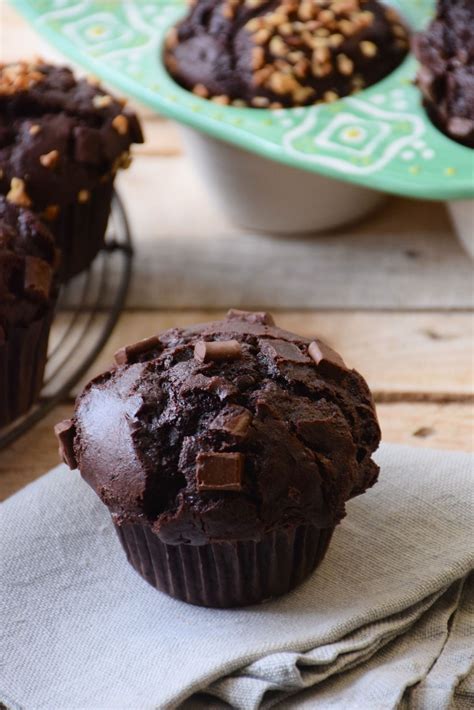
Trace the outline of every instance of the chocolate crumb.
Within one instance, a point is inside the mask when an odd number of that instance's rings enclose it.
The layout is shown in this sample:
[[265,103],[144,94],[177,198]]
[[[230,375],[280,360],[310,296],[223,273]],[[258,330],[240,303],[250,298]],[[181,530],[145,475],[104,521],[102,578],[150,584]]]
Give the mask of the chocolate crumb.
[[159,339],[156,335],[151,337],[141,340],[132,345],[126,346],[118,350],[114,355],[115,362],[119,366],[136,362],[140,356],[153,350],[161,349],[161,344]]
[[241,358],[242,354],[241,346],[237,340],[229,340],[227,341],[199,341],[195,344],[194,353],[194,358],[201,362],[233,360]]
[[242,490],[242,479],[244,456],[239,453],[228,453],[207,452],[198,454],[196,471],[198,491],[233,491],[238,492]]
[[73,470],[77,468],[77,461],[74,452],[74,438],[76,433],[74,424],[71,419],[67,419],[55,425],[54,431],[59,443],[59,454],[63,462]]
[[259,324],[271,326],[275,325],[274,319],[270,313],[261,311],[254,312],[235,309],[230,309],[227,313],[226,320],[237,320],[255,324]]

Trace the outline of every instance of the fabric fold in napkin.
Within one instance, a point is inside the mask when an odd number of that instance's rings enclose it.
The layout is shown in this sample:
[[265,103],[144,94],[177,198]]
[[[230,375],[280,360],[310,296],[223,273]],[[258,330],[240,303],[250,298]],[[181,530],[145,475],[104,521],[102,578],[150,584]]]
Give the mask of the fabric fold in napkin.
[[146,584],[127,563],[106,510],[79,475],[60,466],[5,502],[0,509],[1,600],[0,639],[0,701],[11,709],[109,710],[167,708],[240,708],[244,710],[272,707],[431,710],[473,707],[473,630],[474,560],[474,478],[472,456],[384,445],[376,455],[381,468],[380,481],[372,490],[348,504],[348,515],[337,530],[324,563],[307,582],[286,597],[255,607],[233,610],[202,609],[169,599]]

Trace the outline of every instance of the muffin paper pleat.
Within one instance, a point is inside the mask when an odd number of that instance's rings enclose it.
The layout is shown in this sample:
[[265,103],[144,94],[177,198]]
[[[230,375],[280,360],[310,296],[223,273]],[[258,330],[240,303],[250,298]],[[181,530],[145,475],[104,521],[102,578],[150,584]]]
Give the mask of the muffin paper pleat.
[[50,328],[54,312],[54,306],[50,306],[42,318],[36,320],[26,327],[9,327],[7,341],[0,345],[0,427],[5,426],[18,417],[26,413],[38,398],[42,387]]
[[115,528],[130,563],[139,574],[154,587],[171,596],[189,603],[203,606],[224,608],[254,604],[286,593],[305,579],[323,559],[329,544],[334,528],[319,529],[309,524],[279,529],[266,534],[260,541],[228,541],[209,543],[205,545],[166,544],[146,525],[123,523]]
[[66,281],[88,268],[105,243],[105,235],[109,218],[113,193],[113,180],[93,188],[87,202],[62,206],[58,218],[49,225],[62,252],[60,273],[62,281]]

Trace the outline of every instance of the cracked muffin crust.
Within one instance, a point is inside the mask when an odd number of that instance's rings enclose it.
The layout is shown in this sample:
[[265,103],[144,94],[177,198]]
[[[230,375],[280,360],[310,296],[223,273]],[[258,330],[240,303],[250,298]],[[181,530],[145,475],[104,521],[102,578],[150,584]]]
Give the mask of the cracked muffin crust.
[[186,18],[170,31],[165,46],[165,62],[170,73],[182,86],[200,96],[222,104],[246,105],[258,108],[277,108],[309,105],[321,102],[331,102],[374,84],[395,69],[405,57],[409,46],[407,29],[397,13],[376,0],[218,0],[195,0]]
[[[74,418],[60,424],[57,432],[64,461],[76,468],[106,504],[122,538],[131,530],[148,538],[147,547],[161,545],[169,549],[209,548],[222,550],[222,544],[245,545],[275,544],[275,538],[309,530],[319,541],[321,555],[315,560],[311,542],[307,553],[298,552],[298,565],[305,559],[303,578],[322,557],[333,529],[345,514],[345,501],[371,487],[379,472],[371,457],[381,438],[371,394],[362,376],[346,367],[340,356],[319,340],[309,340],[277,328],[268,314],[230,311],[225,320],[182,329],[173,329],[123,349],[116,354],[117,366],[91,382],[77,400]],[[265,598],[263,590],[250,599]]]
[[415,38],[414,49],[421,64],[418,74],[417,83],[423,95],[424,104],[431,118],[438,128],[454,140],[474,149],[474,3],[470,0],[438,0],[436,16],[426,31]]
[[110,508],[117,521],[145,519],[165,542],[198,544],[226,538],[254,538],[278,525],[306,522],[323,527],[334,525],[343,517],[345,501],[374,483],[378,470],[370,457],[380,440],[370,392],[361,376],[346,367],[339,356],[319,342],[306,340],[275,327],[267,315],[230,313],[227,320],[164,333],[117,354],[119,366],[92,381],[77,401],[75,416],[74,455],[81,473]]
[[66,279],[86,267],[102,245],[110,207],[111,194],[116,171],[130,163],[129,149],[132,143],[144,141],[137,117],[125,108],[123,103],[105,92],[95,80],[77,79],[67,67],[50,65],[39,61],[0,65],[0,191],[12,204],[32,208],[48,222],[63,253],[63,273]]

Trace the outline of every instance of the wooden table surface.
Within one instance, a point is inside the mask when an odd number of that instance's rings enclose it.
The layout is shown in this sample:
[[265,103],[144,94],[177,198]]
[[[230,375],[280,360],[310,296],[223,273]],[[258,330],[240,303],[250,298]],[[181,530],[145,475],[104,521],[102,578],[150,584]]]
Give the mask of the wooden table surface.
[[[393,232],[397,214],[407,213],[409,226],[414,221],[424,228],[418,261],[413,249],[404,249],[406,261],[397,262],[392,239],[383,244],[363,238],[364,264],[379,272],[377,291],[370,291],[366,274],[347,274],[348,266],[357,262],[357,241],[320,243],[304,245],[308,253],[321,248],[320,287],[316,300],[307,299],[311,307],[293,307],[293,291],[282,304],[272,292],[274,314],[280,326],[307,335],[318,334],[342,352],[347,362],[362,371],[374,392],[385,441],[427,447],[472,451],[474,426],[473,390],[474,374],[474,328],[472,312],[472,282],[468,276],[470,267],[454,239],[443,206],[398,201],[388,208]],[[145,241],[138,240],[137,271],[128,307],[121,317],[113,336],[84,381],[106,367],[118,346],[174,325],[184,325],[221,316],[224,306],[240,306],[232,289],[233,302],[223,303],[213,293],[218,268],[212,281],[204,263],[197,276],[194,268],[191,291],[184,289],[182,265],[178,266],[176,254],[170,255],[170,246],[183,237],[206,240],[209,255],[209,238],[226,228],[232,240],[235,231],[207,200],[207,195],[189,166],[174,125],[140,107],[148,142],[136,150],[134,166],[121,180],[122,191],[129,208],[133,230]],[[4,499],[58,463],[56,443],[52,434],[53,423],[71,414],[73,394],[36,427],[0,453],[0,499]],[[45,49],[20,17],[0,0],[0,60],[7,61]],[[174,282],[176,292],[185,294],[186,302],[143,287],[150,248],[160,237],[173,238],[160,253],[166,260],[167,287]],[[143,207],[154,203],[161,183],[149,177],[165,173],[175,179],[174,196],[167,192],[163,219]],[[268,306],[264,295],[255,292],[255,306]],[[392,293],[387,303],[383,299],[384,279]],[[264,237],[252,237],[251,249],[258,247]],[[449,294],[444,286],[450,278],[452,283]],[[189,248],[184,240],[181,255]],[[336,291],[333,282],[341,274]],[[285,244],[275,247],[284,253]],[[376,253],[370,262],[371,247]],[[373,222],[373,230],[382,222]],[[410,279],[403,281],[410,269]],[[460,285],[456,290],[456,274]],[[166,300],[166,308],[159,307]]]

